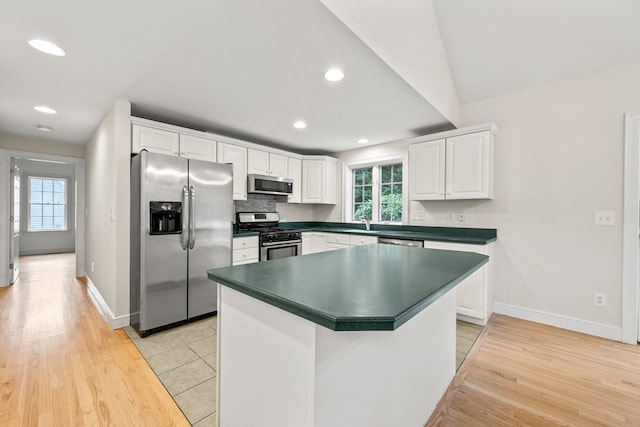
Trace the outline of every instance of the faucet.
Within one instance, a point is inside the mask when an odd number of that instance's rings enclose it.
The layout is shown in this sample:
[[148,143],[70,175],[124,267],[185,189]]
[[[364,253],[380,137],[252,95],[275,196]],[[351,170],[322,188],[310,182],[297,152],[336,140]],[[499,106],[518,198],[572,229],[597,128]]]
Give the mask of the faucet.
[[370,219],[366,218],[364,218],[360,221],[363,221],[365,224],[366,230],[369,231],[370,229]]

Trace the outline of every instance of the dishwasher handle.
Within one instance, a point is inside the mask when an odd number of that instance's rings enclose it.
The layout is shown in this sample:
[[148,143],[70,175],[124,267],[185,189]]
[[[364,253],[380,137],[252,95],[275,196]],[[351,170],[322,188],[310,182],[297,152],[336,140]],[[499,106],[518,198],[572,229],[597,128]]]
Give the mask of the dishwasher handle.
[[399,239],[394,238],[390,238],[378,237],[378,243],[381,244],[398,245],[402,246],[419,247],[424,247],[424,242],[421,240]]

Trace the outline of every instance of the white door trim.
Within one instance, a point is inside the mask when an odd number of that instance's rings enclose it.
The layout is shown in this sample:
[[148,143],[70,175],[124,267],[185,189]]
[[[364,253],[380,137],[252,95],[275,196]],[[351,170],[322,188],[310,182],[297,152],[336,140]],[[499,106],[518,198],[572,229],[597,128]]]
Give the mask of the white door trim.
[[[62,162],[76,165],[76,216],[75,223],[76,231],[75,235],[76,271],[76,276],[81,277],[85,275],[84,270],[84,251],[85,201],[85,162],[84,158],[80,158],[39,153],[12,150],[0,149],[0,167],[4,167],[4,172],[0,174],[0,188],[8,188],[10,158],[16,158],[46,160]],[[0,287],[8,284],[8,257],[4,256],[0,256]],[[8,242],[8,231],[7,227],[0,227],[0,241]],[[0,223],[8,224],[8,217],[4,220],[6,215],[3,212],[0,216]]]
[[622,341],[631,344],[635,344],[640,341],[640,299],[639,268],[640,252],[639,241],[640,231],[640,176],[639,172],[640,154],[640,111],[625,114],[624,145],[624,195],[623,228],[623,266],[622,301]]

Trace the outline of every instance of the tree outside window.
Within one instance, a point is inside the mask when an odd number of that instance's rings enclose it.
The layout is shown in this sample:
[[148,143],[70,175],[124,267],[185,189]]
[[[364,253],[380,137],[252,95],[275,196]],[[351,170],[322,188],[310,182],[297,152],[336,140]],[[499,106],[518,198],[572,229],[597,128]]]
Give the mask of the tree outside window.
[[359,220],[366,219],[383,222],[401,222],[403,206],[402,181],[402,163],[396,164],[368,166],[352,170],[352,192],[353,196],[352,205],[352,220]]

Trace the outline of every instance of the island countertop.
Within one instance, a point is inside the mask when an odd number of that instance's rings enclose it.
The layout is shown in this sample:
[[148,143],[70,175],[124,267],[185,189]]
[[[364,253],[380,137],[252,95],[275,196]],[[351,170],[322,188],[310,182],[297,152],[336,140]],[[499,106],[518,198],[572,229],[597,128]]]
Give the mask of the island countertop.
[[374,244],[332,251],[223,268],[208,270],[209,279],[335,331],[359,331],[394,330],[425,308],[488,261],[488,256],[475,253]]

